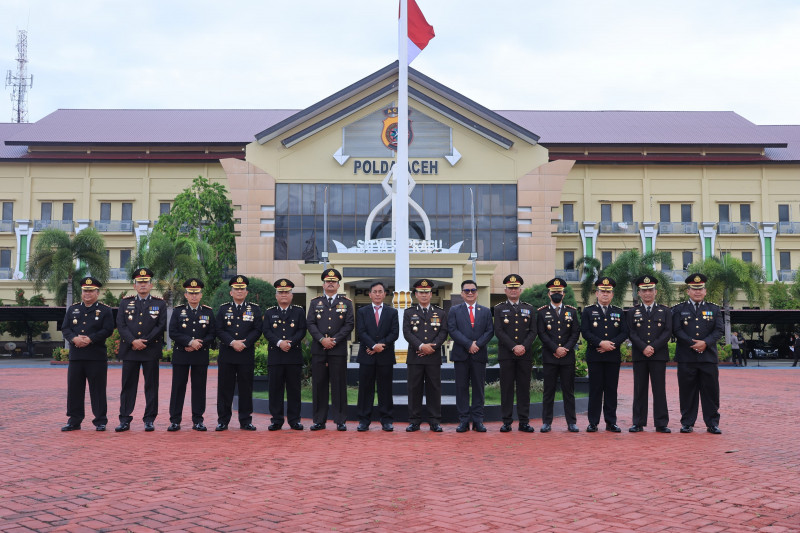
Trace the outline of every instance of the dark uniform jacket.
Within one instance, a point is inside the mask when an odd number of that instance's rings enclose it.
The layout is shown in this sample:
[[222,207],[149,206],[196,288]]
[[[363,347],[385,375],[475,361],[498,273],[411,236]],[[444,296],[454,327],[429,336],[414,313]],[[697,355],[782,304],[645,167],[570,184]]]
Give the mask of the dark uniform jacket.
[[[166,304],[163,299],[150,295],[142,301],[135,296],[121,299],[117,315],[117,328],[121,336],[118,358],[122,360],[147,361],[152,360],[158,360],[162,354],[167,315]],[[137,339],[147,340],[147,347],[142,350],[134,350],[130,344]]]
[[[542,360],[544,364],[575,365],[575,347],[578,341],[580,330],[578,322],[577,310],[571,306],[562,304],[561,315],[557,315],[554,308],[549,304],[539,308],[537,312],[537,330],[542,343]],[[568,354],[561,358],[555,357],[554,353],[558,347],[564,347],[568,350]]]
[[[209,349],[216,336],[213,308],[201,304],[195,312],[188,304],[174,307],[169,326],[169,334],[173,342],[173,348],[172,363],[185,365],[194,364],[209,364]],[[194,338],[203,341],[203,348],[195,351],[188,351],[184,350]]]
[[[283,364],[303,364],[303,358],[301,342],[305,337],[307,332],[305,312],[302,307],[295,305],[290,305],[285,312],[278,306],[274,306],[265,310],[263,320],[263,329],[264,335],[268,342],[268,366]],[[285,353],[277,344],[282,340],[291,341],[291,349]]]
[[[409,345],[406,364],[419,364],[442,365],[443,345],[448,336],[447,325],[447,314],[445,310],[432,304],[428,307],[427,316],[423,314],[422,308],[418,305],[409,308],[404,312],[403,325],[403,334]],[[417,353],[420,345],[429,343],[434,345],[434,353],[422,356]]]
[[[86,307],[82,302],[68,307],[62,326],[62,332],[64,339],[70,342],[69,360],[94,360],[103,361],[107,360],[107,352],[105,344],[106,339],[113,334],[114,326],[113,316],[111,308],[97,301],[92,306]],[[71,342],[75,337],[83,334],[90,338],[91,344],[81,348],[74,346]]]
[[[327,356],[348,356],[348,350],[347,343],[354,328],[354,314],[352,302],[345,296],[338,294],[333,298],[333,304],[329,305],[326,296],[314,298],[310,304],[306,322],[308,330],[314,341],[311,348],[312,358],[316,357],[323,359]],[[333,338],[337,344],[333,348],[326,350],[319,341],[326,337]]]
[[[498,341],[498,360],[506,360],[519,359],[527,361],[532,361],[531,347],[536,337],[537,331],[536,317],[534,308],[529,304],[521,301],[514,307],[510,302],[506,301],[494,306],[494,331]],[[515,345],[521,345],[525,347],[525,353],[518,357],[513,354],[512,350]]]
[[[587,362],[606,362],[621,363],[620,349],[622,344],[628,337],[628,329],[621,307],[607,305],[608,314],[607,318],[602,311],[602,306],[598,303],[584,308],[581,320],[581,331],[584,338],[587,342],[587,348],[585,357]],[[600,341],[609,340],[615,344],[616,349],[609,352],[598,352]]]
[[[260,307],[256,304],[244,300],[239,311],[234,302],[225,303],[219,309],[215,320],[216,334],[220,340],[219,357],[220,362],[235,364],[254,364],[255,344],[262,334],[262,316]],[[229,345],[235,340],[243,340],[246,348],[239,353]]]
[[[643,304],[630,308],[626,313],[629,332],[629,338],[632,344],[632,361],[656,360],[661,361],[669,361],[668,342],[672,335],[672,310],[666,306],[654,303],[648,317],[646,310],[646,306]],[[655,351],[651,357],[646,357],[642,352],[649,344]]]
[[[695,312],[693,303],[687,302],[680,303],[673,307],[672,312],[673,333],[677,340],[675,356],[676,362],[683,363],[691,362],[718,363],[717,342],[722,336],[724,332],[724,327],[720,309],[717,305],[703,301],[699,306],[699,310]],[[707,346],[706,350],[699,354],[691,348],[693,340],[702,340],[706,342]]]
[[[399,323],[397,310],[385,304],[382,307],[379,324],[375,324],[374,313],[374,307],[371,303],[357,310],[357,334],[359,342],[359,349],[357,360],[358,364],[376,365],[394,365],[396,361],[394,344],[399,337]],[[368,354],[367,350],[377,344],[385,344],[385,349],[381,353]]]

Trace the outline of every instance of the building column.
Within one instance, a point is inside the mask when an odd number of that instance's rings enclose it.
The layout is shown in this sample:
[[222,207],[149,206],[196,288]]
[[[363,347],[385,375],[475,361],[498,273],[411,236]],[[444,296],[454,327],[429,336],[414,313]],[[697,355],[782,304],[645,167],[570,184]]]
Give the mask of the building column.
[[76,233],[79,233],[85,229],[88,228],[91,221],[90,219],[78,219],[76,220],[77,224],[77,228]]
[[135,223],[136,225],[134,229],[136,237],[137,245],[138,246],[142,236],[149,235],[150,231],[149,225],[151,221],[147,220],[136,220]]
[[596,222],[584,222],[584,228],[580,230],[580,233],[583,246],[583,257],[595,257],[596,245],[596,239],[599,232],[599,224]]
[[643,255],[651,252],[655,252],[656,248],[656,239],[658,232],[657,222],[643,222],[640,232],[642,243]]
[[713,253],[715,244],[716,234],[716,223],[712,222],[701,222],[698,230],[701,240],[702,256],[702,260],[708,259],[714,255]]
[[16,261],[14,279],[22,279],[25,277],[27,264],[29,258],[33,229],[32,220],[17,220],[15,229],[17,250],[16,257]]
[[762,252],[761,263],[766,277],[766,281],[771,282],[777,280],[777,271],[775,263],[775,240],[777,233],[777,223],[771,222],[762,222],[759,231],[759,236]]

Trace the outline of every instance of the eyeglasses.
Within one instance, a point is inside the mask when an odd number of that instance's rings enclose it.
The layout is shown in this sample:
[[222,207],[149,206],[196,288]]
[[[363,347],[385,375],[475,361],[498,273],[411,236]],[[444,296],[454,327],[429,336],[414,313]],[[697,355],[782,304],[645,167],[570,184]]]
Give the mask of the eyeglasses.
[[479,290],[477,288],[474,288],[470,289],[462,289],[462,292],[469,294],[471,293],[475,293]]

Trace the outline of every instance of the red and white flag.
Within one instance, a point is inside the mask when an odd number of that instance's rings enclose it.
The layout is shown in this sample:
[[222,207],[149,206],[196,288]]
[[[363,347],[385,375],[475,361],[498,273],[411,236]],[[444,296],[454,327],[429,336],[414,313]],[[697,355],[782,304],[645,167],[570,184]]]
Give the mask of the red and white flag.
[[408,33],[407,37],[408,65],[412,62],[427,45],[431,39],[435,36],[434,29],[426,20],[415,0],[408,0],[407,8],[408,10]]

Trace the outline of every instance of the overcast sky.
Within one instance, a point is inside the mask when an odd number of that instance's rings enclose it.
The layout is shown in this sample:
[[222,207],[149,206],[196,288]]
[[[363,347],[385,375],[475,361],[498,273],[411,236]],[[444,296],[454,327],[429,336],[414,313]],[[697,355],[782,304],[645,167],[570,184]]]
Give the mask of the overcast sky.
[[[645,0],[506,0],[417,0],[437,36],[411,66],[492,109],[589,110],[731,110],[758,124],[800,124],[800,0],[673,0],[669,2]],[[240,0],[230,1],[138,0],[134,2],[87,0],[0,0],[0,73],[15,69],[17,29],[28,29],[29,73],[35,77],[28,104],[30,122],[61,108],[304,108],[397,59],[397,0]],[[11,121],[10,88],[0,102],[0,122]]]

